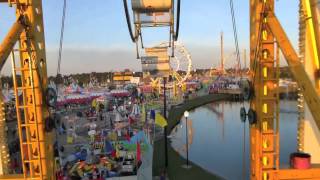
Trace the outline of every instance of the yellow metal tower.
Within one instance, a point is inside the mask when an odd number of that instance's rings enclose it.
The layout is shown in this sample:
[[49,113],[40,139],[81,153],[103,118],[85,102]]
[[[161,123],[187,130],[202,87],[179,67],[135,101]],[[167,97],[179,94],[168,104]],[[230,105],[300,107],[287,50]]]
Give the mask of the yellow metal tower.
[[[320,44],[320,40],[319,11],[318,7],[317,0],[300,0],[300,23],[300,35],[299,39],[300,57],[305,69],[305,70],[313,84],[319,95],[319,66]],[[308,153],[312,155],[312,163],[320,163],[320,130],[318,129],[309,109],[302,100],[303,100],[303,96],[300,95],[300,101],[299,108],[302,112],[301,113],[301,117],[302,117],[299,121],[298,137],[299,147],[301,151]]]
[[[47,71],[44,34],[42,4],[42,0],[11,0],[7,1],[1,0],[0,2],[9,2],[9,5],[16,8],[16,21],[0,47],[0,64],[4,64],[11,51],[12,53],[12,69],[14,81],[14,90],[16,98],[16,106],[21,153],[23,168],[23,176],[6,176],[0,177],[0,179],[9,179],[7,178],[18,179],[20,177],[24,179],[54,179],[53,154],[53,133],[45,131],[49,114],[48,108],[44,99],[47,88]],[[19,54],[20,60],[16,63],[13,48],[17,40],[19,43]],[[22,92],[22,99],[18,96]]]
[[[279,77],[278,67],[279,63],[279,52],[275,49],[275,43],[281,50],[286,60],[293,75],[299,86],[319,130],[320,127],[320,100],[316,90],[305,69],[284,31],[280,23],[274,13],[274,0],[251,0],[250,3],[250,63],[252,79],[254,87],[254,97],[250,104],[252,109],[248,112],[250,124],[251,175],[250,176],[251,179],[265,180],[274,179],[320,179],[320,169],[313,167],[309,169],[279,169],[279,98],[277,90],[278,89]],[[311,46],[318,40],[313,35]],[[312,58],[315,62],[319,61],[319,57],[313,56]],[[310,0],[304,0],[310,3]],[[312,49],[309,45],[307,47]]]
[[275,44],[274,37],[267,25],[268,18],[262,15],[266,8],[269,12],[274,12],[274,0],[269,1],[252,1],[251,8],[251,20],[251,37],[255,39],[251,39],[251,68],[254,72],[254,76],[253,79],[255,96],[251,103],[252,111],[250,111],[253,120],[250,131],[251,135],[250,143],[251,153],[251,179],[274,179],[274,175],[271,171],[279,169],[279,110],[278,86],[279,78],[279,67],[278,58],[276,58]]

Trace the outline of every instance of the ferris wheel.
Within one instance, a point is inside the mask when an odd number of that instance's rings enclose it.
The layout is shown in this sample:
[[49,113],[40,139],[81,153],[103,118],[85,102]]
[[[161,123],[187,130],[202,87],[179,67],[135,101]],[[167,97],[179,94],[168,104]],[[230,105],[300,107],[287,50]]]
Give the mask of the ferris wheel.
[[[187,50],[183,44],[179,42],[175,42],[174,45],[174,52],[172,53],[172,48],[168,48],[169,52],[167,53],[170,54],[174,54],[174,57],[170,57],[170,63],[171,75],[176,79],[178,87],[179,86],[181,86],[187,79],[190,76],[192,68],[192,61],[190,53]],[[169,42],[163,42],[156,46],[157,47],[169,47]]]

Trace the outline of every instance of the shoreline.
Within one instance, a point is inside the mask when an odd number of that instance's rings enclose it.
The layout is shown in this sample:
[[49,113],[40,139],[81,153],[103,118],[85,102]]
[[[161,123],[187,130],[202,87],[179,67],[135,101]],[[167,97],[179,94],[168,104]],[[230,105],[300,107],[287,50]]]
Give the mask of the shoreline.
[[[185,163],[185,159],[181,156],[172,148],[170,144],[168,146],[168,154],[169,160],[167,172],[169,179],[181,179],[188,180],[188,179],[192,180],[197,178],[205,180],[223,179],[223,178],[211,173],[192,162],[190,162],[192,168],[187,170],[181,167]],[[209,95],[200,96],[190,100],[185,101],[185,102],[178,105],[172,106],[169,111],[168,118],[168,134],[170,134],[173,128],[178,124],[179,124],[180,120],[183,115],[184,111],[188,110],[188,111],[209,103],[230,99],[231,97],[230,95],[222,94],[207,94]],[[164,151],[163,153],[164,145],[164,137],[154,143],[153,164],[153,176],[159,176],[161,172],[161,169],[164,169]]]

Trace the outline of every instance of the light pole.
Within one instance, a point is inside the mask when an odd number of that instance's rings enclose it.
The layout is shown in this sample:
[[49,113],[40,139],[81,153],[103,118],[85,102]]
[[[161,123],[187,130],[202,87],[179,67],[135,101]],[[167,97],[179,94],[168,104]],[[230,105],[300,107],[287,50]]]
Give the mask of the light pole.
[[184,168],[189,168],[192,166],[189,166],[189,160],[188,153],[189,155],[188,148],[188,122],[189,112],[187,111],[185,111],[184,114],[186,125],[186,167]]
[[[165,77],[163,77],[163,99],[164,111],[163,109],[164,118],[167,119],[167,115],[165,114],[167,114],[166,110],[167,112],[167,107],[166,92],[166,84],[167,78]],[[165,126],[164,128],[164,132],[165,148],[165,166],[167,169],[168,165],[168,150],[167,143],[168,145],[167,138],[167,126]]]

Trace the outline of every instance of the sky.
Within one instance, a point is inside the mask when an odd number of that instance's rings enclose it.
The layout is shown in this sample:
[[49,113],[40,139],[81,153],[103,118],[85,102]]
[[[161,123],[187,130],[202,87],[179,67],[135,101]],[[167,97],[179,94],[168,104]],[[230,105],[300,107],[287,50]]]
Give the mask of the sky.
[[[131,42],[127,27],[122,0],[97,0],[93,1],[83,0],[67,0],[67,9],[64,36],[64,42],[62,56],[61,73],[64,74],[88,72],[95,72],[116,71],[128,68],[137,71],[141,70],[141,66],[140,62],[136,57],[135,44]],[[235,50],[229,3],[229,0],[182,0],[180,23],[179,41],[187,48],[191,55],[194,68],[204,68],[215,67],[219,65],[220,51],[220,32],[224,31],[224,37],[226,60],[226,66],[231,67],[235,62],[231,55]],[[43,5],[45,36],[46,45],[48,70],[49,75],[56,75],[63,0],[44,0]],[[298,0],[276,0],[276,14],[294,46],[297,47],[298,41]],[[244,49],[249,49],[249,0],[234,0],[234,4],[240,47],[242,53]],[[15,18],[14,8],[10,8],[6,3],[0,3],[0,40],[2,41],[13,23]],[[160,42],[167,41],[169,35],[167,31],[154,28],[142,31],[146,47],[152,47]],[[10,74],[10,61],[0,74]],[[132,0],[128,0],[129,4]]]

